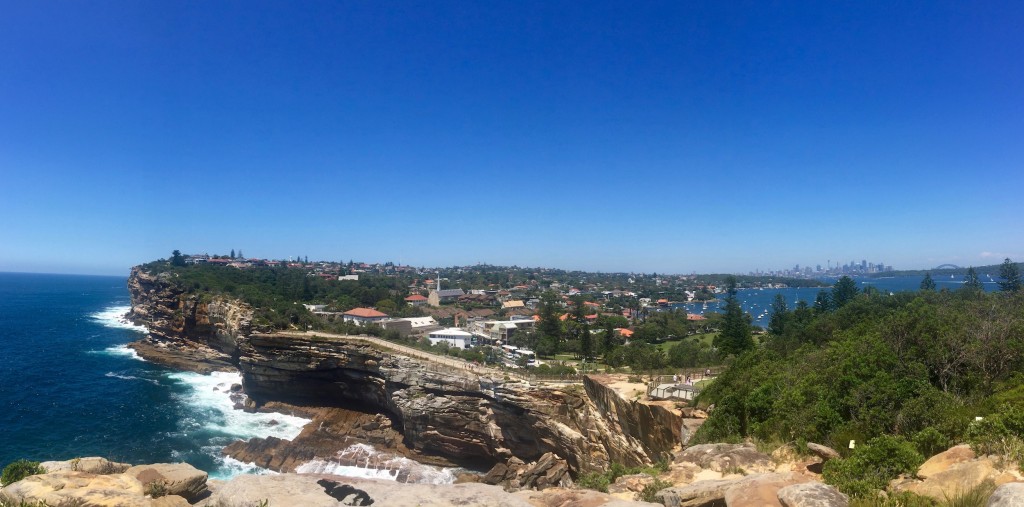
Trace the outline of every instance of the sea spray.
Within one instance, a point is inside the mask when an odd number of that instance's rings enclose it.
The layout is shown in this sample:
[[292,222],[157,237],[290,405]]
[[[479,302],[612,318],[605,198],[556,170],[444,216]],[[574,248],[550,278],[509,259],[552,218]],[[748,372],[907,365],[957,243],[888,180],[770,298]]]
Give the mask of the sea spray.
[[381,452],[367,444],[355,444],[339,452],[330,460],[316,459],[296,467],[296,473],[325,474],[353,477],[390,480],[398,482],[434,484],[450,484],[454,482],[456,475],[461,469],[440,467],[423,464],[409,458]]
[[107,307],[101,311],[90,314],[89,317],[94,321],[108,328],[123,329],[134,331],[141,333],[148,333],[148,329],[144,326],[137,325],[127,320],[126,316],[131,309],[131,306],[118,305]]

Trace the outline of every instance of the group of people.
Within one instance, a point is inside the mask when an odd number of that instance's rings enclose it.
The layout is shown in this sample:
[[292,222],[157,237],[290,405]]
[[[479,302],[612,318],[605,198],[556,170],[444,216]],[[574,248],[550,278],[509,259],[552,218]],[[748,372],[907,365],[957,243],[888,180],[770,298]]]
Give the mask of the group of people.
[[[690,373],[686,373],[684,381],[686,385],[693,385],[693,379]],[[680,375],[674,373],[673,378],[673,383],[679,383],[680,379]],[[707,368],[702,378],[708,378],[711,374],[711,370]]]

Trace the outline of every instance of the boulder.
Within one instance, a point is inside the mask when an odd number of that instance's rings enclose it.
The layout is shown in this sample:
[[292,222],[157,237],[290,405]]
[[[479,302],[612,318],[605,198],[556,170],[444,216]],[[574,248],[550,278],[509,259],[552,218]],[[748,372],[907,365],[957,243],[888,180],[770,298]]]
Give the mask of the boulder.
[[927,479],[939,473],[947,470],[954,465],[973,460],[977,457],[969,445],[964,444],[953,447],[948,450],[933,456],[923,463],[918,470],[916,475],[923,479]]
[[625,475],[620,477],[612,484],[608,488],[608,494],[616,498],[627,500],[633,500],[637,499],[639,494],[649,485],[655,482],[655,478],[647,474],[634,474],[632,475]]
[[1015,507],[1024,505],[1024,483],[1015,482],[1005,484],[998,486],[988,500],[987,507]]
[[695,478],[703,469],[692,463],[671,463],[668,472],[660,478],[667,481],[675,486],[687,485],[693,482]]
[[135,478],[125,474],[104,475],[73,471],[59,471],[51,473],[31,476],[3,488],[2,495],[13,505],[42,503],[48,505],[87,505],[91,507],[150,507],[151,501],[145,497],[142,484]]
[[722,479],[718,480],[712,480],[698,481],[683,487],[671,487],[660,491],[654,496],[666,507],[696,507],[715,504],[715,502],[724,503],[725,494],[728,489],[738,482],[734,479]]
[[123,463],[113,462],[101,457],[84,457],[65,461],[47,461],[40,464],[47,472],[70,471],[84,472],[103,475],[116,474],[122,473],[132,465]]
[[832,448],[816,443],[807,443],[808,450],[817,457],[821,458],[822,462],[826,462],[831,459],[836,459],[840,458],[840,454]]
[[124,473],[135,478],[142,483],[147,493],[159,496],[155,493],[170,495],[178,495],[189,501],[196,501],[208,493],[206,482],[208,474],[186,463],[159,463],[161,464],[141,465],[132,467]]
[[808,482],[784,487],[778,490],[777,495],[779,502],[785,507],[846,507],[850,504],[848,497],[832,486],[817,482]]
[[781,507],[781,503],[778,498],[778,490],[788,486],[808,482],[811,478],[798,474],[790,473],[784,474],[770,473],[752,476],[740,481],[726,490],[724,500],[727,507]]
[[985,482],[990,481],[998,485],[1014,481],[1015,477],[1009,474],[1004,474],[998,470],[992,458],[986,457],[968,461],[957,463],[942,471],[934,473],[922,481],[913,481],[901,483],[892,489],[896,491],[907,491],[920,495],[929,497],[937,501],[944,501],[949,497],[971,490]]
[[166,495],[152,500],[151,507],[190,507],[189,502],[183,497],[176,495]]
[[[537,507],[663,507],[659,504],[621,499],[596,491],[576,489],[550,488],[543,491],[523,491],[515,493],[512,499],[524,499],[530,506]],[[484,505],[500,507],[511,507],[518,504],[501,502],[492,504],[470,504],[474,505]],[[467,505],[459,503],[446,504],[449,505]]]
[[682,421],[680,434],[681,438],[681,445],[686,446],[693,436],[706,420],[706,418],[684,418]]
[[210,499],[209,504],[224,507],[249,507],[266,501],[269,506],[278,506],[299,505],[307,507],[334,507],[338,505],[338,500],[327,493],[324,487],[318,484],[316,476],[283,474],[281,475],[239,475],[220,486]]
[[748,473],[772,472],[776,466],[771,457],[758,451],[753,444],[720,444],[703,444],[690,447],[677,454],[674,461],[678,463],[688,462],[722,473],[741,470]]

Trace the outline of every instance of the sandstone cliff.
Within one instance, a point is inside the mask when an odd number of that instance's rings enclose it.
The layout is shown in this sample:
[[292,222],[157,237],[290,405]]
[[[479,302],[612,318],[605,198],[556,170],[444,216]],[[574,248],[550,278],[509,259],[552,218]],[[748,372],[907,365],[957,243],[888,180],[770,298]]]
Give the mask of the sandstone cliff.
[[201,372],[233,369],[238,357],[238,341],[252,332],[253,310],[251,306],[235,299],[191,293],[174,283],[171,273],[152,275],[135,266],[130,273],[128,286],[133,307],[126,318],[137,324],[147,326],[150,334],[148,338],[131,346],[149,360],[179,369]]
[[[290,334],[255,333],[252,324],[253,308],[237,300],[191,293],[176,285],[170,274],[152,275],[135,268],[128,281],[132,302],[131,320],[150,329],[150,337],[132,345],[144,358],[173,367],[203,372],[234,367],[241,371],[249,410],[278,402],[304,407],[332,407],[388,416],[387,429],[403,436],[397,443],[391,434],[373,429],[373,437],[392,451],[420,459],[436,455],[454,462],[486,468],[514,457],[529,463],[550,452],[565,459],[574,474],[605,469],[611,462],[631,466],[645,464],[666,456],[678,443],[680,420],[670,408],[633,405],[592,379],[581,385],[539,385],[462,371],[454,371],[380,350],[362,340]],[[361,441],[366,432],[336,426],[358,418],[330,411],[314,422],[319,432],[304,432],[299,442],[254,441],[230,447],[233,456],[286,472],[315,453],[317,458],[331,459],[338,448],[325,444],[328,434],[343,435],[346,441]]]

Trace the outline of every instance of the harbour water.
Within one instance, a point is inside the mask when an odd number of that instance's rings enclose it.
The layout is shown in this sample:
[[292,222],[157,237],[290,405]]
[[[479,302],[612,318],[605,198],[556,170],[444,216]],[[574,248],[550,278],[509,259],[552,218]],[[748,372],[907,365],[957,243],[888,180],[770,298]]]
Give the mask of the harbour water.
[[[744,311],[751,315],[754,325],[766,327],[770,318],[772,304],[777,294],[782,294],[790,310],[794,308],[800,300],[812,306],[819,291],[831,289],[829,287],[816,288],[750,289],[741,289],[736,292]],[[923,276],[898,276],[900,277],[855,278],[858,288],[862,290],[872,287],[884,293],[919,290]],[[724,297],[716,301],[705,303],[676,303],[672,307],[685,309],[689,313],[700,314],[720,312],[724,306]],[[962,276],[950,277],[935,277],[936,288],[954,290],[962,286],[963,280]],[[998,291],[998,281],[982,275],[981,280],[986,291]],[[823,283],[834,284],[837,278],[822,278]]]

